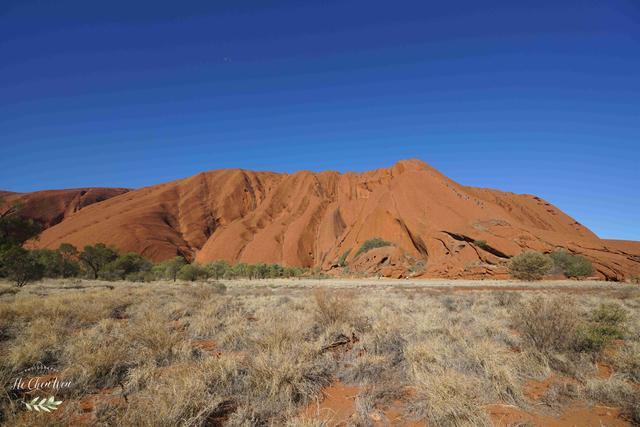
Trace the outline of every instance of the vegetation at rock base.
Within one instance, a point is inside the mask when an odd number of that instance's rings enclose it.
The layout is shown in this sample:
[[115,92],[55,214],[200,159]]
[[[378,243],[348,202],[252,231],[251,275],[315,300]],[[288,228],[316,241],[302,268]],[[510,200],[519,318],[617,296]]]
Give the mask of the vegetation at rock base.
[[19,246],[11,246],[0,252],[0,265],[5,276],[19,287],[23,286],[30,282],[40,280],[44,275],[44,267],[38,261],[34,254],[27,250]]
[[555,269],[570,278],[590,277],[594,272],[593,266],[589,260],[582,256],[572,254],[562,248],[553,252],[549,255],[553,262]]
[[351,251],[351,249],[349,249],[343,253],[338,260],[338,266],[342,267],[346,267],[347,266],[347,262],[346,260],[349,255]]
[[373,249],[382,247],[391,246],[391,242],[386,241],[378,237],[376,237],[365,241],[358,250],[355,255],[356,257],[369,251]]
[[522,280],[529,281],[540,280],[551,271],[553,264],[552,260],[547,256],[541,253],[534,251],[527,251],[511,258],[508,264],[509,271],[512,277]]
[[[38,261],[35,255],[21,247],[25,242],[33,238],[37,237],[41,230],[41,226],[32,220],[22,217],[20,213],[21,208],[18,204],[7,208],[2,212],[0,212],[0,277],[4,276],[15,283],[20,288],[29,282],[40,279],[44,273],[44,268]],[[3,201],[0,197],[0,205]]]

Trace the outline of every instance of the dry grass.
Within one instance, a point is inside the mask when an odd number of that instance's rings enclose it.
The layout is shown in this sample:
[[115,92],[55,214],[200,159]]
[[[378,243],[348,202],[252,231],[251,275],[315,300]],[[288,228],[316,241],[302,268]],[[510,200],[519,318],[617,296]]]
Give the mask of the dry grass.
[[578,326],[579,317],[575,307],[567,303],[566,298],[559,297],[549,298],[539,297],[518,305],[512,316],[514,328],[520,332],[525,343],[538,351],[545,353],[556,351],[565,351],[571,346]]
[[[323,426],[325,421],[304,417],[303,408],[322,396],[322,389],[336,380],[363,387],[354,404],[353,425],[372,425],[372,413],[379,417],[388,403],[400,399],[405,403],[404,420],[423,420],[437,426],[474,426],[491,425],[483,405],[503,402],[531,412],[535,407],[523,390],[528,380],[546,378],[553,372],[573,377],[574,384],[552,386],[540,401],[556,408],[559,402],[581,399],[622,407],[630,418],[638,401],[637,385],[640,380],[640,296],[629,290],[608,288],[598,284],[588,285],[602,293],[554,296],[538,284],[534,291],[429,292],[429,287],[407,287],[403,285],[321,282],[253,283],[249,281],[186,284],[165,282],[145,284],[51,281],[0,295],[0,377],[7,384],[19,371],[40,361],[55,368],[61,377],[72,380],[72,388],[55,394],[67,402],[55,415],[25,413],[16,395],[0,404],[0,423],[10,425],[67,425],[82,417],[95,425],[232,425]],[[591,352],[577,350],[575,342],[583,325],[602,326],[602,304],[616,303],[625,312],[623,341],[613,351]],[[604,359],[617,371],[608,381],[595,379],[596,361]],[[96,400],[86,411],[80,404],[90,396]]]
[[425,419],[432,425],[447,427],[490,426],[489,420],[481,406],[481,398],[479,384],[462,374],[454,370],[444,370],[436,373],[421,373],[415,377],[416,394],[411,404],[411,410],[417,418]]

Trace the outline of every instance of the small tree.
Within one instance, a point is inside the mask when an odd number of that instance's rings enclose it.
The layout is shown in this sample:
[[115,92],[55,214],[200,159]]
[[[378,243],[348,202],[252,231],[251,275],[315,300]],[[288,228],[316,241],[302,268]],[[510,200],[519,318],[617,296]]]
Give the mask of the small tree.
[[217,280],[225,276],[226,272],[231,268],[229,263],[223,260],[218,260],[207,265],[207,268],[212,277],[213,277]]
[[567,350],[573,343],[580,320],[579,314],[575,307],[559,297],[553,297],[547,298],[537,297],[519,304],[514,309],[511,316],[514,329],[520,333],[524,343],[543,353],[560,352]]
[[32,256],[42,265],[44,277],[54,278],[61,277],[63,273],[63,263],[64,261],[61,255],[58,251],[47,249],[38,249],[32,251]]
[[78,256],[81,262],[93,279],[97,279],[100,272],[106,265],[115,260],[118,256],[117,250],[102,243],[98,243],[93,246],[85,246],[84,251]]
[[[22,246],[26,241],[35,237],[42,231],[42,227],[37,223],[31,219],[26,218],[20,215],[21,206],[16,204],[0,212],[0,252],[13,246]],[[0,197],[0,204],[2,204],[2,200]]]
[[206,269],[196,264],[185,264],[180,270],[177,277],[178,279],[188,281],[195,281],[201,279],[205,279],[208,277],[208,273]]
[[261,279],[263,279],[267,277],[269,273],[269,268],[266,264],[262,263],[260,263],[255,265],[255,274],[256,278]]
[[79,254],[77,248],[73,245],[69,243],[63,243],[59,246],[58,251],[63,258],[70,260],[77,260]]
[[139,254],[135,253],[128,253],[124,255],[121,255],[112,262],[117,270],[123,271],[123,277],[126,277],[128,274],[142,272],[146,272],[150,271],[153,265],[151,262]]
[[549,257],[536,251],[526,251],[514,257],[509,261],[508,266],[510,274],[515,278],[528,281],[539,280],[551,271],[553,264]]
[[235,277],[240,277],[245,278],[249,276],[249,268],[248,264],[244,263],[237,263],[232,269],[232,275]]
[[19,246],[13,246],[3,251],[0,256],[0,267],[3,271],[5,275],[19,287],[23,286],[30,282],[40,280],[43,276],[44,268],[37,260],[35,256],[27,250]]
[[74,245],[67,243],[62,243],[59,247],[57,251],[62,258],[62,277],[75,277],[79,275],[81,271],[80,265],[78,261],[79,253],[77,249]]
[[278,264],[271,264],[270,266],[269,264],[269,269],[268,276],[271,278],[276,278],[283,277],[285,271],[283,267]]
[[593,274],[594,270],[590,261],[584,257],[579,255],[574,255],[563,249],[559,249],[551,253],[550,256],[553,261],[556,270],[563,273],[567,277],[572,278],[587,277]]
[[160,276],[164,278],[172,280],[175,282],[182,267],[187,264],[186,260],[182,256],[177,256],[169,260],[164,261],[152,268]]

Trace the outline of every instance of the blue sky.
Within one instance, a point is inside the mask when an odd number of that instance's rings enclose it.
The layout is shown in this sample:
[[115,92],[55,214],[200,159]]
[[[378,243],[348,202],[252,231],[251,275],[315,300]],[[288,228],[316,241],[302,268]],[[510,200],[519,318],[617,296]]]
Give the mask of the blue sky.
[[303,169],[357,171],[389,166],[402,158],[420,158],[460,183],[540,195],[604,237],[640,240],[640,3],[636,0],[445,1],[220,1],[210,2],[114,1],[108,2],[3,0],[0,11],[0,188],[14,191],[91,186],[141,187],[187,176],[206,170],[231,167],[289,172]]

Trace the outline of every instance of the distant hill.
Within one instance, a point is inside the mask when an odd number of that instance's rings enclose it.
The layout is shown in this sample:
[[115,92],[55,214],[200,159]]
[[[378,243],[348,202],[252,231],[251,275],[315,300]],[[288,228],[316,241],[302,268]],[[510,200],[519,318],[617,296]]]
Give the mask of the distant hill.
[[[122,189],[96,189],[49,191],[8,197],[24,197],[27,214],[51,225],[33,245],[40,247],[56,247],[67,241],[79,247],[96,242],[112,244],[124,251],[135,251],[157,261],[180,254],[203,263],[223,258],[232,262],[266,262],[294,266],[318,267],[328,272],[341,270],[345,264],[352,271],[396,277],[410,275],[428,277],[505,277],[507,258],[527,249],[549,251],[561,247],[590,258],[602,279],[617,280],[640,273],[640,258],[626,246],[599,239],[594,233],[539,197],[464,186],[456,183],[420,160],[405,160],[387,168],[363,173],[307,172],[284,174],[233,169],[206,172],[184,179],[130,191]],[[378,236],[392,244],[356,255],[363,242]]]
[[18,203],[22,206],[22,214],[37,221],[47,228],[57,224],[74,213],[89,205],[103,201],[115,196],[126,193],[129,189],[113,188],[83,188],[79,189],[53,190],[38,191],[29,193],[19,193],[0,191],[0,196],[3,200],[2,207]]

